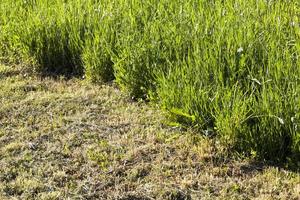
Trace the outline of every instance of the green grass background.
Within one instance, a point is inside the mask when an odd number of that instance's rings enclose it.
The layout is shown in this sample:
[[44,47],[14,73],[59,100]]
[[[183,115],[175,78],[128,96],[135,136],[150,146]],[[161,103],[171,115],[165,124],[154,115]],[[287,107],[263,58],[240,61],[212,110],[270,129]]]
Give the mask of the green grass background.
[[134,0],[2,0],[0,4],[0,61],[6,63],[28,63],[39,73],[71,76],[76,75],[84,76],[91,81],[100,82],[115,80],[121,88],[136,98],[148,98],[170,112],[171,119],[184,126],[191,126],[209,136],[215,136],[230,149],[263,159],[299,163],[300,151],[300,58],[300,4],[298,0],[283,1],[259,0],[223,0],[146,0],[142,1]]

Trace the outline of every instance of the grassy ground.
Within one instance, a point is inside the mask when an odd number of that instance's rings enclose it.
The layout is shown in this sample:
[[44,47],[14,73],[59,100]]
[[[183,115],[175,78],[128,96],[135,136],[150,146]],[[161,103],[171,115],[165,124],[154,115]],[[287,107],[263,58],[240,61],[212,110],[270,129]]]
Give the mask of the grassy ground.
[[55,80],[48,78],[42,79],[15,68],[0,66],[0,199],[200,199],[299,199],[300,189],[300,182],[299,173],[257,163],[250,159],[246,160],[230,159],[223,153],[214,140],[203,138],[191,132],[165,126],[163,115],[155,108],[140,102],[133,102],[113,85],[100,86],[88,84],[80,80]]
[[217,135],[222,143],[244,155],[254,155],[258,158],[296,165],[300,163],[300,48],[300,11],[299,0],[280,1],[262,0],[216,0],[212,1],[202,0],[142,0],[33,0],[29,1],[19,0],[0,0],[0,62],[30,63],[37,72],[45,74],[62,74],[68,77],[78,75],[95,82],[108,82],[112,80],[121,88],[136,98],[143,98],[159,104],[161,108],[168,111],[179,124],[186,126],[197,127],[211,135]]

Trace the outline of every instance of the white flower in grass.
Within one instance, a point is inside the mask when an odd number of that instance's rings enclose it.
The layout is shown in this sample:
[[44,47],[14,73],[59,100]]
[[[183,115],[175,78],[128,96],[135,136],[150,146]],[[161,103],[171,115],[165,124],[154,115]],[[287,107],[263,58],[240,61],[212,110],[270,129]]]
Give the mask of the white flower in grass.
[[284,125],[284,120],[282,118],[278,117],[277,117],[280,123],[280,124]]
[[292,24],[290,25],[294,27],[296,24],[293,20],[290,24]]
[[237,53],[242,53],[244,51],[243,47],[239,47],[237,51]]

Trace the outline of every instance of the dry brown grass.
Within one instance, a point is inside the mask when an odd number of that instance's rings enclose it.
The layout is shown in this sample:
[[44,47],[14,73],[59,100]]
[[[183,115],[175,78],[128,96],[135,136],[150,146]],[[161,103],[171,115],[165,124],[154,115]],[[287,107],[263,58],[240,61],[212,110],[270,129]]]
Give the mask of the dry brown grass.
[[113,85],[92,85],[80,80],[63,80],[43,79],[18,71],[18,69],[0,66],[0,199],[138,199],[299,199],[300,187],[299,173],[286,170],[247,160],[239,160],[228,157],[213,139],[207,139],[195,133],[165,126],[161,111],[142,102],[133,102]]

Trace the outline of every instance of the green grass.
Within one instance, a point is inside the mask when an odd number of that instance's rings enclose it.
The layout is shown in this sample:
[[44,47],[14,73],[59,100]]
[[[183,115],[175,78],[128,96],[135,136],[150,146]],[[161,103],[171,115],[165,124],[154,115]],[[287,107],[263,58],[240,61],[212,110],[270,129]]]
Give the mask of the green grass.
[[167,111],[173,120],[183,126],[192,126],[207,135],[214,136],[229,149],[262,159],[287,162],[291,165],[299,165],[300,149],[300,87],[299,83],[300,69],[300,17],[299,19],[300,7],[298,0],[280,1],[253,0],[247,1],[238,0],[220,1],[192,0],[188,1],[176,0],[151,0],[139,1],[131,0],[99,1],[95,0],[77,1],[48,0],[20,1],[2,0],[0,10],[0,48],[1,61],[8,63],[13,62],[31,63],[37,71],[47,74],[80,75],[92,81],[109,81],[114,79],[119,86],[136,98],[148,98]]
[[196,199],[259,199],[298,200],[300,188],[300,176],[298,172],[270,165],[266,162],[258,162],[253,158],[240,159],[227,154],[223,146],[219,144],[217,138],[208,138],[197,134],[192,130],[185,131],[179,128],[166,126],[164,116],[161,111],[142,102],[131,101],[128,95],[122,92],[114,85],[96,85],[74,78],[69,80],[48,78],[42,79],[38,76],[34,76],[22,67],[0,66],[0,200],[19,199],[25,200],[94,199],[112,200],[119,199],[159,199],[163,200]]

